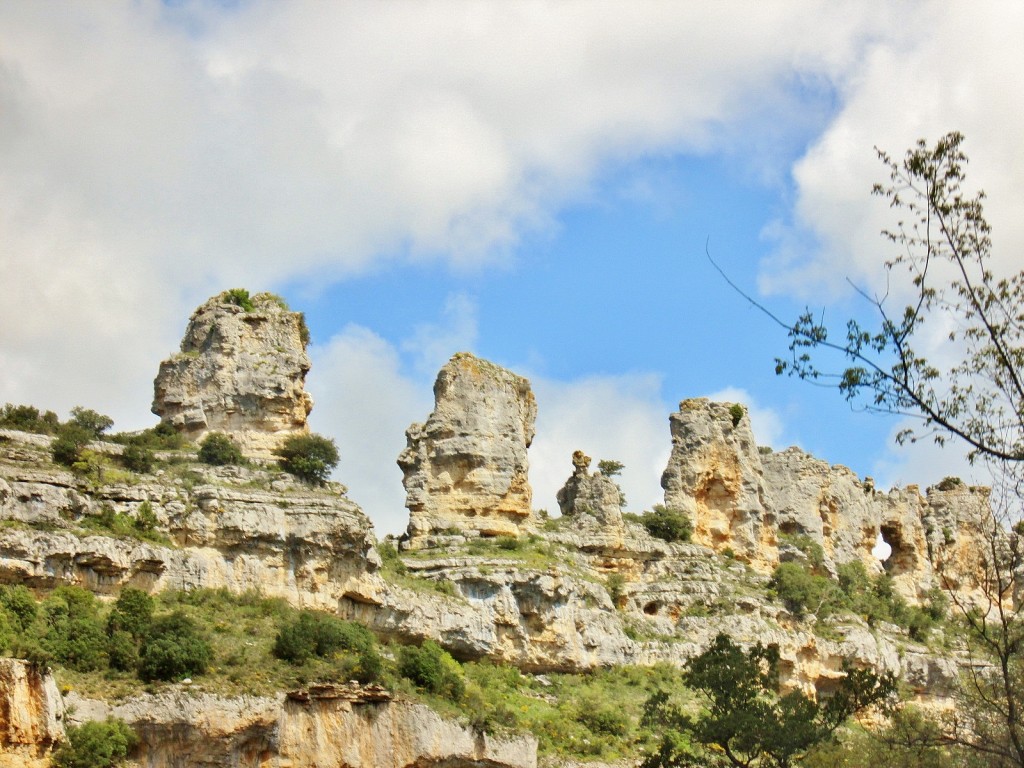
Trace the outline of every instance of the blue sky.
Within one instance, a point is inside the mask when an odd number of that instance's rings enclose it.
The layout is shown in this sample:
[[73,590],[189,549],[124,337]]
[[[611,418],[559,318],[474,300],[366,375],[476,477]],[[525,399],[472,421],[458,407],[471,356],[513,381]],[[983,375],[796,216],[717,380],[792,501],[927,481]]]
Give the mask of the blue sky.
[[531,377],[539,401],[538,435],[530,454],[536,507],[554,509],[554,491],[570,472],[572,449],[626,463],[623,485],[634,510],[655,503],[669,446],[668,414],[685,397],[713,395],[746,402],[760,442],[779,448],[792,444],[887,483],[931,483],[952,472],[974,477],[956,447],[896,449],[891,439],[902,423],[853,410],[834,393],[773,374],[773,360],[786,351],[786,335],[729,288],[705,257],[705,247],[738,285],[783,317],[792,318],[807,304],[837,320],[860,310],[847,281],[878,291],[887,248],[877,232],[892,222],[885,204],[868,193],[882,175],[874,145],[898,155],[915,141],[957,129],[966,133],[972,181],[988,191],[998,270],[1020,269],[1024,164],[1019,141],[1024,102],[1021,5],[1010,2],[721,3],[601,2],[174,2],[127,0],[107,3],[11,3],[0,6],[0,316],[0,402],[29,402],[64,413],[78,403],[110,413],[123,430],[151,425],[152,382],[159,362],[176,348],[191,309],[226,286],[278,291],[307,315],[313,336],[313,428],[337,439],[343,458],[337,474],[384,532],[403,528],[401,474],[394,463],[408,425],[429,415],[434,373],[454,351],[469,350]]

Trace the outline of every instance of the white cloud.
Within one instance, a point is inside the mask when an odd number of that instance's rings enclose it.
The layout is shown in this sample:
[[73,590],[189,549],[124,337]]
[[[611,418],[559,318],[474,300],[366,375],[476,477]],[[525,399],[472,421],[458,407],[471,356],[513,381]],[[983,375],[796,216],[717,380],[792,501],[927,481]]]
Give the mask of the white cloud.
[[405,431],[412,422],[424,420],[432,408],[429,384],[403,376],[400,357],[394,346],[368,329],[350,324],[325,345],[314,347],[314,365],[308,378],[308,388],[316,400],[310,423],[314,430],[333,437],[339,446],[340,462],[334,476],[349,487],[349,497],[359,504],[375,523],[378,535],[403,532],[408,522],[401,472],[395,461],[405,445]]
[[659,480],[666,466],[671,449],[667,407],[659,396],[661,378],[652,374],[589,377],[567,382],[531,377],[538,404],[536,437],[530,450],[530,478],[534,493],[534,507],[556,515],[558,508],[555,498],[558,490],[573,471],[571,457],[574,450],[582,450],[594,459],[593,470],[600,459],[618,460],[626,466],[618,480],[627,498],[627,509],[640,511],[664,500]]
[[455,352],[468,350],[474,346],[477,338],[477,307],[475,301],[463,293],[450,295],[446,300],[443,308],[441,321],[437,323],[424,323],[417,326],[411,338],[401,342],[402,351],[411,356],[416,369],[421,375],[432,376],[446,363]]
[[[321,3],[167,4],[145,1],[102,3],[7,3],[0,7],[0,236],[5,248],[0,261],[0,359],[4,373],[0,398],[64,402],[91,380],[104,383],[103,401],[145,410],[138,388],[176,339],[188,309],[225,286],[330,282],[403,253],[469,267],[504,258],[525,229],[543,227],[610,162],[743,142],[743,119],[765,115],[798,72],[828,79],[846,77],[867,41],[886,29],[885,3],[851,10],[812,0],[784,5],[627,3]],[[67,349],[82,352],[76,376],[63,375]]]
[[965,445],[954,439],[948,440],[945,445],[939,445],[927,437],[922,437],[915,443],[896,444],[895,438],[900,431],[909,427],[921,427],[918,420],[902,419],[892,429],[888,446],[874,464],[873,469],[876,485],[881,488],[903,487],[909,484],[919,485],[922,491],[949,476],[959,477],[971,485],[991,485],[992,477],[986,465],[980,462],[972,466],[967,460]]

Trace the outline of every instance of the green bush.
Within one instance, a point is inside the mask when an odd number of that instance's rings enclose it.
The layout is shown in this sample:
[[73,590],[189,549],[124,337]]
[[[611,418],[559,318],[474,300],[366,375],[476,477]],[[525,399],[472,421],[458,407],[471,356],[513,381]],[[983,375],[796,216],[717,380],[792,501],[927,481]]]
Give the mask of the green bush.
[[78,727],[72,726],[67,729],[67,742],[54,753],[52,760],[55,768],[108,768],[120,764],[137,744],[138,740],[135,734],[124,721],[112,718],[102,721],[89,722]]
[[184,436],[180,433],[169,422],[161,422],[154,427],[134,433],[119,433],[109,438],[114,442],[126,445],[135,445],[153,450],[177,450],[183,448],[187,441]]
[[22,585],[11,586],[7,585],[0,585],[0,605],[11,618],[14,625],[21,632],[26,631],[36,618],[38,612],[36,600],[28,589]]
[[411,681],[420,689],[456,701],[464,695],[465,683],[460,665],[434,641],[426,639],[421,646],[403,646],[399,653],[398,670],[401,675]]
[[0,428],[4,428],[43,434],[54,434],[59,426],[59,420],[56,414],[49,410],[41,415],[38,408],[28,405],[15,405],[7,402],[0,410]]
[[106,665],[106,652],[107,638],[99,613],[99,603],[90,591],[77,587],[67,586],[55,589],[42,605],[42,613],[44,620],[43,634],[40,640],[40,647],[57,663],[78,671],[89,671],[101,669]]
[[608,477],[614,477],[620,474],[624,467],[624,463],[614,460],[600,460],[598,463],[598,469],[603,476]]
[[152,623],[154,610],[154,600],[149,594],[136,588],[126,587],[122,591],[108,617],[107,624],[108,632],[112,633],[118,630],[124,631],[136,639],[141,639],[148,634]]
[[239,465],[244,463],[245,459],[238,444],[226,434],[218,433],[210,433],[201,441],[198,453],[199,460],[205,464],[217,466],[232,465]]
[[244,311],[249,312],[253,311],[254,307],[249,291],[243,288],[233,288],[223,292],[220,297],[226,303],[235,305],[241,307]]
[[667,542],[684,542],[690,540],[692,533],[692,524],[687,514],[681,510],[666,507],[662,505],[655,505],[652,509],[640,516],[640,522],[651,535]]
[[69,467],[80,460],[86,447],[94,438],[93,434],[84,427],[74,424],[67,424],[60,427],[56,437],[52,442],[50,448],[53,461]]
[[848,604],[842,592],[833,581],[825,577],[812,574],[799,564],[790,561],[779,565],[775,570],[769,585],[790,612],[797,616],[802,616],[808,612],[813,613],[820,619],[846,607]]
[[124,467],[132,472],[141,473],[149,473],[152,469],[155,462],[155,457],[152,449],[135,444],[129,444],[125,448],[121,456],[121,462]]
[[193,621],[180,611],[158,618],[151,624],[151,631],[141,647],[138,673],[140,678],[147,682],[156,680],[171,681],[202,674],[210,663],[212,651],[207,641],[202,636]]
[[729,412],[733,427],[738,426],[745,413],[744,407],[740,404],[737,403],[730,405]]
[[280,458],[280,466],[287,472],[308,483],[321,485],[326,482],[330,473],[338,465],[339,455],[335,442],[331,439],[315,434],[289,436],[275,452]]

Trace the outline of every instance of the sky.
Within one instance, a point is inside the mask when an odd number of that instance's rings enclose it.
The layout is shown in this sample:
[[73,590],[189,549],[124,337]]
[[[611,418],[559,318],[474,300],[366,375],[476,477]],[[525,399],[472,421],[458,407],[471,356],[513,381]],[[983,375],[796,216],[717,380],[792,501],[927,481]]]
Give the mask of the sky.
[[931,484],[949,474],[979,480],[956,444],[897,447],[892,438],[905,424],[849,406],[836,392],[774,374],[774,359],[787,353],[787,335],[728,285],[709,260],[709,254],[737,286],[782,318],[794,318],[806,307],[835,322],[867,309],[854,290],[885,291],[883,262],[895,254],[879,233],[894,216],[870,186],[887,178],[874,147],[898,157],[915,142],[958,130],[966,135],[969,187],[986,191],[996,271],[1019,271],[1024,250],[1024,45],[1024,4],[1017,2],[513,2],[319,2],[123,0],[37,3],[0,1],[0,402],[29,403],[65,414],[77,404],[110,414],[120,431],[152,426],[152,382],[160,361],[177,349],[191,310],[226,287],[275,291],[306,314],[311,331],[311,428],[337,440],[342,459],[335,474],[383,533],[402,531],[407,521],[398,457],[408,425],[428,418],[435,373],[456,351],[471,351],[530,378],[540,409],[530,457],[535,508],[556,512],[555,493],[572,471],[572,450],[622,462],[627,508],[638,512],[662,500],[659,478],[670,452],[668,416],[684,398],[704,396],[746,404],[758,442],[779,449],[793,445],[888,485]]

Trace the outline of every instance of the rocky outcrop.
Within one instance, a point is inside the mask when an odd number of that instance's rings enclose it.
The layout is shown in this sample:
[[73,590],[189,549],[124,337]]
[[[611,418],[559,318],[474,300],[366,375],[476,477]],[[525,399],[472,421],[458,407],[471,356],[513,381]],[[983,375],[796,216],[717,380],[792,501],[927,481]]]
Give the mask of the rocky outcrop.
[[302,313],[289,311],[280,298],[263,292],[250,298],[251,309],[232,302],[233,292],[225,292],[208,300],[192,314],[178,354],[161,363],[155,382],[153,412],[194,442],[211,432],[224,432],[233,437],[247,454],[269,456],[285,436],[307,432],[307,417],[312,407],[312,399],[304,389],[304,381],[311,364],[305,350],[309,337]]
[[273,697],[248,697],[232,698],[179,691],[139,697],[109,708],[101,702],[76,701],[76,708],[90,713],[95,720],[111,714],[128,722],[142,738],[135,759],[150,768],[241,765],[280,768],[303,765],[312,768],[407,768],[411,766],[457,768],[536,768],[537,740],[530,736],[496,737],[478,733],[456,722],[444,719],[423,705],[394,700],[381,688],[352,685],[324,685]]
[[577,449],[572,456],[574,472],[557,494],[556,500],[563,516],[576,518],[580,525],[598,528],[606,534],[622,536],[623,520],[621,512],[622,498],[622,491],[612,478],[604,476],[601,472],[591,474],[588,469],[592,459]]
[[[169,470],[123,482],[93,487],[69,472],[47,467],[45,459],[22,444],[14,449],[0,442],[0,518],[9,524],[0,530],[0,580],[43,588],[76,583],[101,594],[115,594],[125,585],[151,590],[225,587],[238,592],[252,590],[285,598],[294,604],[333,610],[343,596],[372,601],[383,587],[375,572],[379,564],[371,524],[359,508],[345,496],[343,485],[332,484],[316,489],[296,482],[285,475],[256,468],[194,466],[178,478]],[[155,517],[157,528],[165,534],[163,542],[102,535],[102,516],[124,516],[136,520],[145,506]]]
[[440,370],[434,386],[435,408],[424,424],[413,424],[407,431],[407,447],[397,459],[403,473],[410,519],[407,536],[412,547],[431,533],[450,531],[488,536],[518,535],[534,528],[531,505],[532,494],[528,479],[528,449],[533,439],[537,407],[528,380],[468,353],[458,353]]
[[53,677],[39,668],[21,660],[0,658],[0,768],[42,768],[49,765],[49,751],[64,738],[64,706]]
[[662,478],[666,507],[683,510],[692,519],[694,540],[720,551],[728,550],[739,559],[762,571],[771,570],[778,562],[775,519],[764,481],[760,458],[745,409],[738,404],[712,402],[704,397],[681,401],[679,411],[669,416],[673,450]]

